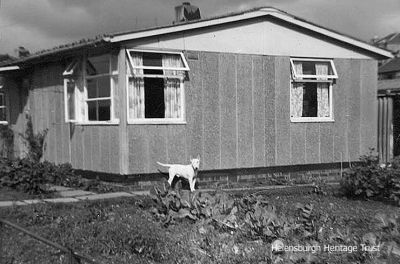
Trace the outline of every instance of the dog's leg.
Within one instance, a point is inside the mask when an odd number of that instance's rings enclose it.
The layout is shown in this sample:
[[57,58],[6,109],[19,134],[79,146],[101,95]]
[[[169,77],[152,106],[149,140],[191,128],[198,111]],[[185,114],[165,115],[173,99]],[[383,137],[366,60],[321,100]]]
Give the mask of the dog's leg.
[[189,180],[189,183],[191,192],[194,192],[195,191],[195,187],[196,179],[191,179],[193,180]]
[[175,176],[175,174],[171,169],[169,172],[169,177],[168,182],[170,186],[171,187],[172,187],[172,183]]

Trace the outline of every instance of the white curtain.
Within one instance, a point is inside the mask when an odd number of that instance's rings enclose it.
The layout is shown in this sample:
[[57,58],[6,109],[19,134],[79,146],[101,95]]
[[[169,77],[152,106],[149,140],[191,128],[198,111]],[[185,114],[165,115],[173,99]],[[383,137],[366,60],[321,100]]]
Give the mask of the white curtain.
[[[164,82],[164,89],[165,111],[165,118],[178,118],[182,117],[181,114],[181,109],[182,105],[181,98],[181,78],[183,78],[183,72],[175,70],[165,70],[163,74],[168,76]],[[162,63],[163,67],[176,68],[182,67],[181,56],[175,55],[164,54],[162,57]]]
[[[129,119],[145,118],[144,87],[143,69],[131,68],[133,77],[129,78],[128,94],[129,102]],[[143,58],[141,54],[131,53],[132,62],[133,66],[143,66]]]
[[[329,98],[329,83],[325,82],[319,82],[321,83],[317,83],[317,90],[318,110],[317,108],[318,117],[329,117],[330,115]],[[328,74],[328,64],[324,63],[317,63],[315,64],[316,70],[316,75],[323,75],[327,76]],[[327,78],[323,78],[324,81]]]
[[[300,117],[302,116],[303,108],[303,85],[302,83],[292,82],[291,93],[291,98],[290,96],[291,102],[291,117]],[[295,70],[297,74],[302,74],[303,72],[302,64],[300,63],[294,63]]]

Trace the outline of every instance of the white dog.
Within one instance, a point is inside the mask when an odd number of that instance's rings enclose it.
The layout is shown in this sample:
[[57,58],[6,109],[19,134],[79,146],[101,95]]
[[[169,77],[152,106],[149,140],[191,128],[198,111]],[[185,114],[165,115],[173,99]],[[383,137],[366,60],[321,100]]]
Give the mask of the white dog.
[[158,162],[157,163],[162,166],[167,167],[169,167],[168,171],[169,175],[168,183],[171,185],[175,176],[182,177],[188,180],[191,192],[195,191],[195,185],[197,177],[197,175],[200,163],[200,156],[198,156],[198,157],[194,159],[190,159],[191,163],[191,164],[187,165],[175,164],[165,164]]

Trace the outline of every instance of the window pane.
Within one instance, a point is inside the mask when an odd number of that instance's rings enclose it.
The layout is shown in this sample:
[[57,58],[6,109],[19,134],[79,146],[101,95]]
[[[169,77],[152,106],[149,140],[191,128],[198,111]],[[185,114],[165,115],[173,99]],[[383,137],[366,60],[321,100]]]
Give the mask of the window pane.
[[97,101],[92,101],[88,102],[88,120],[90,121],[94,121],[98,120],[97,115]]
[[303,70],[303,74],[306,75],[314,75],[316,74],[315,67],[315,62],[309,61],[303,61],[302,64]]
[[164,90],[164,79],[160,78],[144,78],[145,98],[145,118],[164,118],[165,116]]
[[303,108],[302,117],[317,117],[318,102],[317,101],[317,83],[304,83],[303,94]]
[[[144,53],[143,56],[143,65],[145,66],[149,66],[162,67],[162,56],[161,54],[153,53]],[[161,75],[163,74],[163,71],[161,70],[148,69],[144,69],[144,74],[148,74]]]
[[117,71],[118,71],[118,56],[116,55],[111,55],[111,70],[112,72]]
[[4,106],[5,104],[4,94],[2,93],[0,93],[0,106]]
[[87,86],[88,98],[97,98],[97,79],[89,79],[91,80],[87,80]]
[[110,120],[110,112],[111,100],[102,100],[98,101],[98,113],[99,121],[106,121]]
[[88,75],[95,75],[99,74],[108,73],[110,72],[109,59],[109,55],[101,55],[103,56],[90,57],[87,59],[86,70]]
[[153,66],[162,67],[162,54],[156,53],[143,53],[143,65],[146,66]]
[[105,77],[95,78],[97,79],[98,91],[98,97],[110,97],[110,77],[106,76]]
[[67,96],[68,116],[68,120],[75,120],[75,82],[71,80],[69,80],[67,84]]
[[0,108],[0,121],[7,121],[6,116],[6,108],[4,107],[2,108]]

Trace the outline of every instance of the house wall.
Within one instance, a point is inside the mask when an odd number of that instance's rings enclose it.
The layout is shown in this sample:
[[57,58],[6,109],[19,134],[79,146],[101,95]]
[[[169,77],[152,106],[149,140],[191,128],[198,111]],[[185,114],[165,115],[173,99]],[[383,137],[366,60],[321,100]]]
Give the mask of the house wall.
[[206,170],[213,169],[258,167],[267,166],[323,163],[358,160],[359,156],[366,153],[370,147],[376,147],[377,116],[376,107],[376,61],[364,59],[334,59],[339,77],[333,86],[334,122],[318,123],[290,123],[290,75],[289,56],[270,56],[190,51],[190,56],[188,62],[190,67],[189,80],[185,82],[186,113],[187,125],[127,125],[129,150],[128,161],[129,168],[128,174],[157,172],[158,167],[156,161],[173,163],[177,162],[182,163],[187,162],[190,156],[201,155],[201,167]]
[[[64,66],[63,67],[60,62],[56,62],[43,65],[38,65],[33,68],[30,88],[26,96],[27,100],[23,109],[32,116],[33,125],[36,133],[49,129],[45,141],[45,150],[43,158],[56,164],[70,162],[75,169],[95,170],[113,173],[119,173],[119,146],[118,125],[111,126],[99,125],[92,126],[88,125],[78,125],[65,123],[64,118],[63,76]],[[26,124],[26,119],[21,108],[18,114],[20,119],[25,119],[19,123]]]
[[[158,168],[156,161],[172,163],[186,163],[191,156],[201,155],[201,169],[206,170],[338,162],[343,161],[355,161],[371,147],[376,147],[377,116],[376,105],[376,61],[363,59],[334,59],[339,77],[333,86],[334,122],[316,123],[290,123],[290,73],[289,56],[269,56],[208,52],[186,51],[190,70],[185,84],[186,124],[172,125],[126,125],[126,100],[120,100],[120,125],[77,125],[64,123],[64,114],[62,65],[58,62],[37,66],[26,77],[32,76],[30,89],[22,86],[22,80],[16,79],[8,85],[10,103],[10,124],[15,133],[16,155],[22,155],[27,151],[19,134],[25,131],[28,112],[32,117],[35,131],[39,132],[48,129],[44,158],[55,163],[70,162],[74,168],[88,170],[125,174],[136,174],[156,172]],[[125,96],[124,82],[120,82],[120,99]],[[125,61],[124,52],[120,52],[120,60]],[[120,79],[125,75],[121,68]]]
[[305,29],[271,17],[261,17],[225,24],[174,33],[166,34],[135,40],[127,45],[133,48],[173,49],[182,50],[188,50],[231,53],[282,56],[314,57],[368,59],[374,56],[352,46]]

